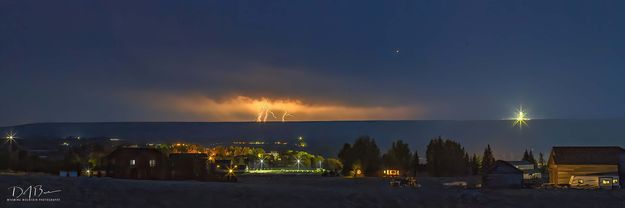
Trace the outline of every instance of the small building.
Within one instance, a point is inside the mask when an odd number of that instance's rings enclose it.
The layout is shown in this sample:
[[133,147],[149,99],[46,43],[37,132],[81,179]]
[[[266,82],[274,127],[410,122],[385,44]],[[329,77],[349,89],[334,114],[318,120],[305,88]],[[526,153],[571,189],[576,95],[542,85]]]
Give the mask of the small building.
[[215,167],[211,167],[211,171],[218,173],[227,173],[231,170],[233,171],[231,172],[238,174],[245,173],[249,171],[248,166],[244,164],[236,163],[235,160],[223,159],[221,160],[214,160],[214,164],[212,165]]
[[535,168],[535,164],[531,162],[523,160],[519,161],[506,161],[518,169],[522,171],[523,171],[523,180],[528,181],[532,180],[541,179],[542,178],[542,174],[539,170]]
[[492,188],[518,188],[522,187],[523,183],[523,171],[519,170],[514,166],[506,161],[498,160],[493,166],[486,174],[483,179],[483,183],[485,187]]
[[156,149],[146,148],[123,147],[115,150],[103,159],[103,166],[106,170],[106,176],[117,178],[138,179],[168,179],[168,162],[166,155]]
[[208,155],[201,153],[173,153],[169,155],[170,167],[170,173],[171,179],[178,180],[205,180],[208,175]]
[[622,168],[625,168],[625,150],[617,146],[608,146],[604,147],[553,147],[548,161],[549,183],[562,186],[579,187],[610,188],[616,188],[621,187],[620,179],[625,172]]

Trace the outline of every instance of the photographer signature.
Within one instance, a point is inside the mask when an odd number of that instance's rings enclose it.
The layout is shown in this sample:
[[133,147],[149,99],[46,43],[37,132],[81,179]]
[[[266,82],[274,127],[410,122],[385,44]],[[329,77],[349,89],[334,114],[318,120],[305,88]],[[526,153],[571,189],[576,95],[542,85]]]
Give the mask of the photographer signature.
[[28,199],[41,197],[43,195],[61,192],[61,190],[44,190],[43,186],[42,185],[38,185],[32,186],[33,185],[23,188],[19,186],[13,186],[8,188],[11,192],[11,196],[17,199],[18,198],[23,197],[27,197]]

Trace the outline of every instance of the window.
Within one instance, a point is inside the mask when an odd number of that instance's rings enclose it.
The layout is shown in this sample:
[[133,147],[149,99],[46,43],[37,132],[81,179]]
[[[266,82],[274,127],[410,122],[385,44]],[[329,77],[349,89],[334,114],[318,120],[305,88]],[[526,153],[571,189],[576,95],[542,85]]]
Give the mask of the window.
[[154,160],[149,160],[149,166],[151,167],[155,167],[156,165],[156,161]]
[[603,185],[607,185],[610,184],[611,181],[608,179],[603,179],[602,182]]
[[613,184],[615,184],[619,183],[618,179],[613,179]]
[[130,165],[133,166],[137,163],[136,162],[135,160],[130,160]]

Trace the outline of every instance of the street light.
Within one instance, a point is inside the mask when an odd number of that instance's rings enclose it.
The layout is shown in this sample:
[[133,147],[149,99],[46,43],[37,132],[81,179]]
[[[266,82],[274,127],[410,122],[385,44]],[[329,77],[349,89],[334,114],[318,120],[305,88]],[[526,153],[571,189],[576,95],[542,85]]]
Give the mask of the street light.
[[9,155],[8,168],[11,169],[13,165],[13,160],[15,160],[13,152],[14,147],[14,143],[17,147],[16,137],[16,133],[12,130],[6,133],[6,134],[4,143],[8,143],[9,151]]
[[260,168],[262,171],[264,160],[263,159],[260,159]]
[[5,143],[10,143],[10,144],[14,143],[16,138],[17,138],[15,133],[12,130],[8,132],[5,137]]
[[299,159],[297,159],[296,163],[297,161],[298,172],[300,169],[301,160]]

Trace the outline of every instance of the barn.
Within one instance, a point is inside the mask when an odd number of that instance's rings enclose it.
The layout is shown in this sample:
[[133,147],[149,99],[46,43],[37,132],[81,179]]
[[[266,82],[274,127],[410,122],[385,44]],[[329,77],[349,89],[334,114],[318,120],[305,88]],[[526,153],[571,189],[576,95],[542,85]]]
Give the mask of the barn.
[[106,175],[112,177],[117,178],[140,179],[166,179],[167,177],[168,164],[166,155],[155,149],[143,148],[123,147],[125,148],[118,148],[103,159],[104,166],[106,170]]
[[623,148],[616,146],[606,146],[602,147],[553,147],[548,161],[549,179],[550,183],[555,185],[577,187],[597,187],[606,188],[621,187],[621,183],[620,179],[624,173],[625,151]]
[[523,172],[511,164],[505,161],[497,160],[493,166],[486,174],[483,179],[483,183],[485,187],[492,188],[518,188],[522,187],[523,181]]

